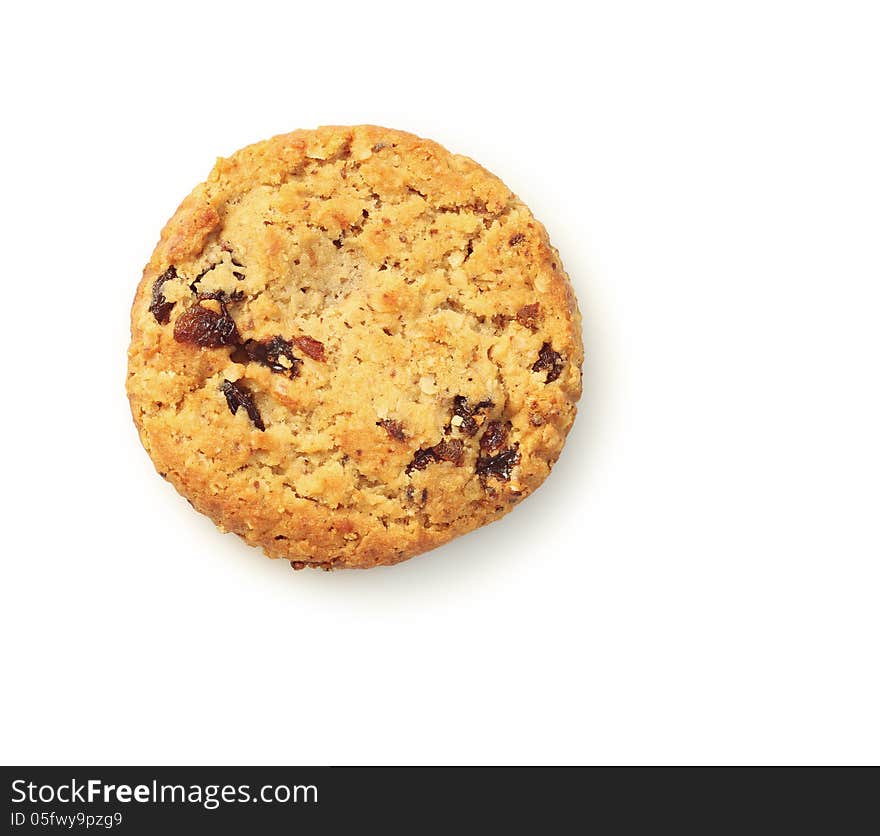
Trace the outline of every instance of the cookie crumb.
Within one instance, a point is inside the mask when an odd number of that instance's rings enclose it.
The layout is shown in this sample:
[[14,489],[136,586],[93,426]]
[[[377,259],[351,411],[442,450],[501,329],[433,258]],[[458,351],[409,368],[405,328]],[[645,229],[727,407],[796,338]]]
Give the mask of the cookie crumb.
[[438,389],[434,376],[422,376],[419,381],[419,386],[422,392],[429,395],[437,393]]

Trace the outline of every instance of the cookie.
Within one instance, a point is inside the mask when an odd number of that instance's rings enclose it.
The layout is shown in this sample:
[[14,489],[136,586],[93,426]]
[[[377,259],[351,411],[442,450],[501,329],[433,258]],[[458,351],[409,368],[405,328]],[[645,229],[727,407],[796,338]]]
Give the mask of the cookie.
[[578,308],[570,283],[543,227],[501,181],[474,162],[417,136],[372,125],[295,131],[248,147],[217,163],[206,180],[185,199],[166,226],[139,283],[132,308],[127,390],[139,435],[160,474],[216,525],[298,568],[368,567],[402,561],[503,516],[543,482],[562,450],[581,392],[582,348]]

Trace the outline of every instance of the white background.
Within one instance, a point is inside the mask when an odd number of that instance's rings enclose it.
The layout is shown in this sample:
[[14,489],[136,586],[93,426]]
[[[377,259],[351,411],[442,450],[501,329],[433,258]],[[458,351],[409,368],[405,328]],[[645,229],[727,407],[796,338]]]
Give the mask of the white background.
[[[336,3],[13,4],[4,12],[2,178],[3,478],[1,759],[21,763],[842,763],[880,760],[878,647],[880,566],[880,339],[880,152],[877,4],[828,3]],[[565,452],[545,487],[503,521],[397,568],[345,573],[295,572],[218,532],[156,475],[135,434],[123,389],[130,299],[164,221],[219,154],[296,127],[363,122],[406,128],[479,160],[529,203],[561,251],[582,305],[587,359],[583,406]]]

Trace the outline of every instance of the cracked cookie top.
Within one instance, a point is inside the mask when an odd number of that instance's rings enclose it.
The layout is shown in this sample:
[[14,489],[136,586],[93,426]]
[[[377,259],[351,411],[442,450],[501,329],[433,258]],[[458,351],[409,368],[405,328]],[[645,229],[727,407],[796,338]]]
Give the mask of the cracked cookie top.
[[364,567],[399,562],[498,518],[540,485],[561,452],[581,391],[580,317],[569,281],[543,227],[501,181],[470,160],[410,134],[372,126],[297,131],[252,145],[217,163],[208,178],[186,198],[166,226],[138,287],[132,310],[127,389],[139,435],[159,471],[200,511],[273,557],[287,558],[294,567]]

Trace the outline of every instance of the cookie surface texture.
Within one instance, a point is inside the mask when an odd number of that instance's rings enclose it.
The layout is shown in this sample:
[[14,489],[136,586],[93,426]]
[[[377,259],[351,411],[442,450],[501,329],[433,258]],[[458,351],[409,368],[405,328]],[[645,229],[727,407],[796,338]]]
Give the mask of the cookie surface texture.
[[127,390],[139,434],[158,471],[197,509],[274,558],[289,559],[294,567],[363,568],[405,560],[500,517],[539,486],[562,451],[581,391],[582,348],[578,308],[568,279],[543,227],[501,181],[471,160],[411,134],[370,126],[295,131],[248,147],[217,163],[206,181],[195,188],[168,222],[140,282],[132,308]]

